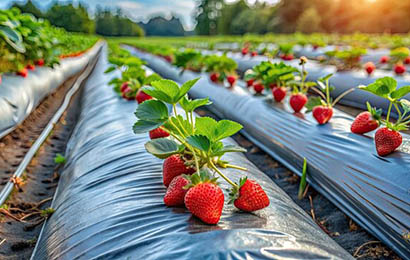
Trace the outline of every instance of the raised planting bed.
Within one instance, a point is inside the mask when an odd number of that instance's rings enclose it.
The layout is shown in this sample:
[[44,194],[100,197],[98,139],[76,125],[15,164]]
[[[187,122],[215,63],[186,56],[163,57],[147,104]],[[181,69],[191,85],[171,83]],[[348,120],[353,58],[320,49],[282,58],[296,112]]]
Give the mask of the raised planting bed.
[[[82,112],[66,152],[67,160],[54,201],[53,206],[56,211],[47,221],[34,253],[31,259],[131,259],[136,257],[142,259],[242,259],[246,258],[267,259],[287,258],[306,259],[328,258],[337,259],[351,259],[350,255],[342,249],[323,232],[316,225],[304,211],[295,205],[289,197],[241,154],[230,155],[228,159],[248,168],[248,176],[258,181],[264,188],[271,202],[267,208],[254,214],[240,212],[226,205],[218,225],[206,225],[183,208],[169,208],[164,205],[163,200],[165,189],[162,183],[162,161],[145,152],[144,143],[149,139],[147,134],[133,134],[132,127],[136,119],[133,113],[137,107],[137,102],[128,102],[122,99],[108,87],[109,76],[101,76],[108,64],[101,60],[86,86],[82,102]],[[236,170],[225,170],[225,174],[236,181],[239,177]],[[93,78],[106,80],[97,85],[92,83]],[[228,187],[221,179],[222,187]]]
[[2,75],[2,82],[0,86],[0,138],[4,137],[19,125],[37,106],[46,96],[53,92],[68,79],[82,71],[97,54],[100,50],[102,46],[103,42],[98,42],[89,50],[80,56],[72,58],[68,58],[61,60],[61,64],[54,67],[56,68],[43,67],[39,67],[34,71],[29,73],[26,78],[9,74]]
[[410,258],[410,251],[408,245],[408,240],[410,217],[410,198],[409,194],[410,180],[410,136],[404,134],[404,141],[399,151],[386,157],[378,156],[374,147],[374,142],[370,135],[358,135],[351,133],[350,128],[353,117],[334,109],[334,117],[328,125],[319,126],[310,114],[292,114],[288,106],[281,103],[273,103],[270,98],[254,96],[244,88],[236,87],[230,90],[211,83],[207,74],[200,74],[188,71],[181,74],[179,70],[162,59],[146,53],[133,51],[140,57],[147,61],[151,68],[165,77],[181,82],[202,76],[200,80],[190,93],[195,98],[209,97],[213,103],[211,107],[214,113],[223,118],[234,120],[244,125],[243,134],[280,162],[299,175],[301,175],[303,158],[307,158],[308,164],[308,180],[314,188],[326,196],[349,216],[375,236],[388,245],[400,255],[405,258]]

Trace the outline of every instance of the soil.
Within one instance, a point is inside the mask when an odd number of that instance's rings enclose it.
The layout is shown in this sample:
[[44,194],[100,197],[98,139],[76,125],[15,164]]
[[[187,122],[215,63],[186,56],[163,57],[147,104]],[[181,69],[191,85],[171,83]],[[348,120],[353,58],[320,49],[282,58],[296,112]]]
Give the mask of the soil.
[[[311,187],[309,187],[303,199],[299,201],[298,196],[299,184],[300,180],[299,176],[290,171],[263,151],[241,134],[236,134],[232,138],[242,146],[247,149],[245,156],[267,175],[283,190],[292,198],[294,202],[307,212],[318,225],[323,230],[335,241],[342,247],[356,258],[367,260],[373,259],[392,260],[397,260],[401,259],[393,251],[383,244],[353,221],[327,199]],[[205,108],[201,108],[194,111],[202,116],[208,116],[219,120],[217,116]],[[360,113],[358,109],[343,108],[339,106],[338,108],[348,113]]]
[[[68,141],[77,121],[78,115],[81,110],[79,100],[83,91],[79,90],[72,98],[68,108],[55,126],[51,134],[43,144],[27,168],[22,178],[15,181],[15,188],[9,198],[0,210],[0,259],[16,260],[21,259],[30,259],[33,250],[45,219],[45,218],[54,211],[49,208],[58,183],[60,169],[62,165],[57,164],[53,161],[57,154],[63,155]],[[69,79],[54,92],[45,98],[42,102],[18,128],[0,140],[0,188],[4,187],[30,148],[61,105],[66,94],[81,73]]]

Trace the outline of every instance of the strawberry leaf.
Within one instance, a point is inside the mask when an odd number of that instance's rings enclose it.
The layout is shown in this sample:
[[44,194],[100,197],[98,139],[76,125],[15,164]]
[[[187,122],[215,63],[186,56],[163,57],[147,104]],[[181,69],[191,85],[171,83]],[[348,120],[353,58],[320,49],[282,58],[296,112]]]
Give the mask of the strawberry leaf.
[[187,112],[191,112],[195,110],[197,108],[205,105],[209,105],[213,103],[209,101],[209,98],[199,99],[191,100],[186,96],[184,96],[180,101],[180,103],[179,103],[183,109]]
[[156,81],[161,80],[161,76],[157,75],[159,74],[154,73],[145,78],[143,84],[146,85],[151,85],[152,82]]
[[183,136],[184,138],[193,134],[193,131],[192,126],[189,121],[185,119],[180,115],[176,116],[178,117],[171,117],[163,126],[165,130],[169,132],[179,136]]
[[145,133],[149,131],[157,128],[161,126],[165,122],[155,122],[142,120],[138,120],[134,125],[133,128],[133,132],[136,134],[140,134]]
[[179,88],[178,84],[170,80],[166,80],[164,79],[162,80],[150,82],[152,86],[146,86],[142,88],[142,92],[143,91],[149,95],[157,99],[170,104],[175,104],[175,98],[176,100],[179,94]]
[[223,146],[216,149],[212,149],[212,156],[219,156],[217,157],[224,155],[225,153],[232,152],[246,152],[247,150],[239,146],[235,145],[227,145],[225,146],[221,145]]
[[192,135],[194,136],[189,136],[186,140],[188,144],[192,145],[192,146],[205,152],[209,152],[211,145],[211,141],[206,136],[202,135]]
[[165,159],[174,154],[177,154],[183,151],[184,147],[183,145],[180,145],[174,141],[166,138],[158,138],[160,139],[156,139],[148,141],[145,145],[145,147],[148,152],[161,159]]
[[111,66],[106,70],[105,69],[104,74],[107,74],[117,69],[116,68],[115,66]]
[[200,78],[195,78],[197,79],[190,80],[184,83],[179,90],[179,94],[178,94],[176,102],[177,102],[188,93],[188,92],[196,83]]
[[385,98],[389,98],[390,93],[392,93],[396,88],[397,84],[396,80],[391,77],[385,77],[378,79],[373,83],[372,83],[367,86],[359,86],[359,89],[361,89],[372,93],[378,96]]
[[168,120],[169,114],[167,106],[161,101],[157,100],[147,100],[139,105],[135,113],[136,117],[141,120],[155,122],[162,122],[162,123]]
[[195,128],[196,128],[195,134],[203,135],[207,136],[210,140],[213,139],[213,130],[216,126],[217,125],[217,121],[212,118],[208,117],[199,117],[201,118],[196,118],[195,124]]
[[308,101],[305,106],[307,108],[307,112],[311,112],[315,106],[318,106],[323,105],[322,99],[319,97],[310,97]]
[[325,82],[330,79],[333,75],[332,73],[331,73],[327,75],[318,79],[319,82]]
[[394,99],[399,99],[410,93],[410,86],[404,86],[392,92],[390,96]]
[[222,120],[218,122],[215,129],[214,130],[214,134],[213,141],[218,141],[233,135],[242,129],[242,125],[233,121],[227,120]]

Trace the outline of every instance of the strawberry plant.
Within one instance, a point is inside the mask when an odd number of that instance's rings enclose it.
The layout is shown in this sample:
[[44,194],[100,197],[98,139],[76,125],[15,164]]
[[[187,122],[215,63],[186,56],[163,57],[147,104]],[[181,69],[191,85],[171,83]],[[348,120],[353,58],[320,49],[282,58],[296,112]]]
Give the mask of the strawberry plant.
[[293,44],[289,43],[282,43],[281,45],[280,43],[278,50],[279,48],[280,58],[287,61],[294,59],[293,50]]
[[229,58],[225,55],[220,56],[216,55],[208,55],[210,56],[205,56],[203,60],[205,67],[206,72],[209,72],[211,81],[216,82],[220,82],[226,79],[231,87],[235,84],[236,79],[236,75],[235,71],[237,67],[237,63],[233,60]]
[[[394,78],[388,77],[383,77],[370,84],[367,86],[359,86],[359,89],[369,92],[382,98],[387,99],[390,103],[385,120],[380,120],[383,127],[376,131],[375,136],[375,144],[378,155],[385,156],[395,151],[402,143],[402,137],[399,131],[408,130],[410,123],[410,102],[403,97],[410,93],[410,86],[404,86],[400,88],[397,88],[397,82]],[[391,114],[393,106],[398,115],[398,119],[394,122],[391,121]]]
[[355,90],[353,88],[348,90],[344,92],[340,95],[333,101],[330,95],[332,88],[329,83],[329,79],[331,78],[333,74],[329,74],[324,77],[320,78],[317,82],[320,89],[314,87],[312,88],[319,96],[310,98],[308,103],[306,106],[309,112],[312,110],[313,116],[320,125],[325,124],[332,118],[333,114],[333,106],[340,100],[345,96]]
[[197,72],[201,70],[202,66],[202,57],[201,53],[195,50],[191,49],[184,49],[186,50],[176,52],[175,54],[175,58],[172,64],[182,69],[181,74],[186,70],[188,69]]
[[349,70],[361,67],[360,62],[361,56],[367,53],[366,49],[358,48],[350,48],[352,49],[342,50],[338,50],[330,51],[325,53],[329,58],[330,59],[330,63],[335,65],[339,71]]
[[[206,223],[214,224],[218,222],[223,206],[223,194],[216,181],[215,177],[209,175],[209,171],[221,177],[235,189],[238,190],[242,187],[225,176],[220,168],[232,168],[240,170],[247,170],[242,167],[233,165],[221,158],[224,154],[232,152],[245,152],[243,148],[238,146],[225,144],[222,140],[238,132],[243,127],[239,124],[229,120],[217,121],[209,117],[195,117],[194,110],[198,107],[211,104],[208,98],[191,100],[187,97],[187,93],[199,79],[195,79],[186,82],[181,86],[171,80],[161,80],[152,82],[150,86],[145,86],[140,89],[155,99],[146,101],[139,105],[135,113],[138,119],[133,127],[134,133],[138,134],[148,132],[159,128],[168,133],[170,137],[158,138],[148,141],[145,145],[146,151],[161,159],[165,159],[163,166],[163,179],[165,187],[170,185],[176,177],[185,174],[185,178],[189,180],[190,184],[184,187],[188,190],[185,197],[185,204],[190,211]],[[209,201],[197,198],[204,188],[211,190],[203,196],[209,196]],[[184,194],[180,189],[176,192],[176,184],[168,187],[170,194]],[[168,109],[167,103],[172,107],[172,114]],[[178,111],[177,106],[178,104],[182,109]],[[258,195],[262,196],[260,191]]]

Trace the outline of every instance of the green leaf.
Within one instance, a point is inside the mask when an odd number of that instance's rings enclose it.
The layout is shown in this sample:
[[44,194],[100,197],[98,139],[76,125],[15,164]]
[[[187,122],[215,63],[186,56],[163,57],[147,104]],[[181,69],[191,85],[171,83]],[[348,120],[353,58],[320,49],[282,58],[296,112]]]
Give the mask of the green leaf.
[[195,78],[197,79],[190,80],[184,83],[181,87],[179,91],[179,94],[177,102],[188,93],[188,92],[196,83],[200,78]]
[[156,81],[161,80],[161,76],[157,75],[159,74],[154,73],[150,75],[144,79],[144,85],[151,85],[152,82]]
[[140,120],[136,122],[133,127],[133,130],[135,134],[140,134],[145,133],[152,130],[157,128],[164,124],[164,122],[154,122],[150,121]]
[[186,137],[194,134],[193,131],[192,127],[189,121],[185,119],[180,115],[176,116],[178,117],[171,117],[163,126],[168,132],[181,136]]
[[225,145],[227,146],[223,146],[219,149],[217,149],[213,150],[212,155],[215,156],[221,156],[225,154],[225,153],[232,152],[244,152],[248,151],[244,148],[236,145]]
[[195,124],[195,128],[196,128],[195,134],[205,135],[206,136],[211,140],[213,139],[214,135],[214,130],[217,124],[217,121],[212,118],[208,117],[198,117],[200,118],[196,118]]
[[390,96],[394,99],[399,99],[410,93],[410,86],[404,86],[392,92]]
[[[168,96],[171,102],[169,102],[166,100],[162,100],[162,101],[173,104],[177,103],[179,96],[180,90],[178,84],[173,81],[164,79],[160,80],[151,82],[152,87],[156,90],[161,92],[167,96]],[[159,100],[160,99],[162,97],[158,97]]]
[[26,47],[25,49],[23,42],[23,39],[21,35],[18,31],[13,29],[9,27],[0,25],[0,36],[2,35],[4,40],[13,48],[18,52],[23,53],[27,52],[26,51]]
[[148,141],[145,145],[146,150],[150,153],[159,158],[162,159],[168,158],[171,155],[180,153],[180,152],[185,148],[174,141],[166,138],[158,138],[160,139],[156,139]]
[[215,129],[214,130],[214,134],[213,141],[218,141],[230,136],[236,133],[242,129],[242,125],[236,122],[228,120],[222,120],[218,122]]
[[62,164],[66,162],[66,158],[64,156],[59,153],[57,153],[54,159],[54,162],[57,164]]
[[139,104],[135,114],[140,120],[156,122],[164,122],[168,120],[169,114],[167,106],[161,101],[157,100],[153,100],[151,99]]
[[[155,87],[151,86],[143,86],[141,89],[142,91],[151,96],[161,101],[171,104],[173,104],[173,100],[171,96],[170,96],[166,93],[160,90],[157,90]],[[158,81],[153,81],[156,82]],[[151,84],[153,84],[152,82]]]
[[323,82],[325,82],[333,76],[333,74],[331,73],[327,75],[318,79],[318,81]]
[[382,77],[384,78],[377,79],[374,83],[370,84],[367,86],[359,86],[359,89],[361,89],[372,93],[376,95],[384,98],[388,98],[390,93],[391,93],[396,90],[397,83],[395,79],[391,77]]
[[208,152],[210,149],[211,145],[211,141],[206,136],[202,135],[192,135],[194,136],[189,136],[186,140],[188,144],[192,145],[192,146],[205,152]]
[[105,69],[104,74],[107,74],[111,72],[116,70],[116,67],[114,66],[109,67],[106,71]]
[[307,108],[307,112],[311,112],[315,106],[319,106],[323,104],[323,102],[321,98],[319,97],[310,97],[306,105],[304,106]]
[[200,99],[196,99],[192,100],[188,99],[187,96],[184,96],[180,101],[180,103],[179,103],[184,110],[188,112],[192,112],[193,111],[197,108],[205,105],[209,105],[213,103],[209,101],[209,98]]

